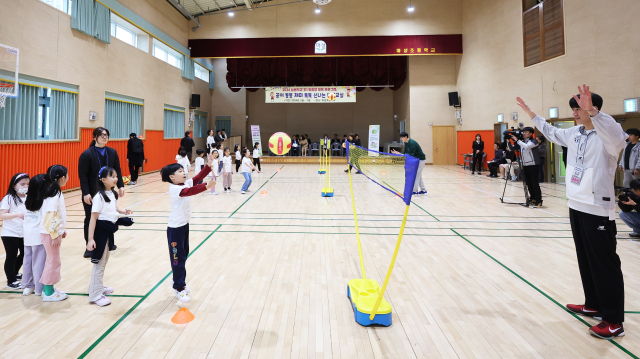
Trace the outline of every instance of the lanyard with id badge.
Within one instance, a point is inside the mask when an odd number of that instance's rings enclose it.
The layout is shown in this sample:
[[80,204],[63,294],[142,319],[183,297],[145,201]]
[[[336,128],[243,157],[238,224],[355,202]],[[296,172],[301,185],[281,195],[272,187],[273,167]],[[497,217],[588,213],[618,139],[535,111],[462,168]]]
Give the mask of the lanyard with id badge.
[[576,156],[576,165],[574,169],[573,173],[571,177],[571,183],[575,185],[580,186],[582,179],[586,169],[578,166],[578,160],[582,164],[584,164],[584,156],[586,152],[586,149],[588,141],[589,135],[595,131],[591,131],[586,134],[586,139],[584,143],[581,142],[582,134],[578,140],[578,146]]

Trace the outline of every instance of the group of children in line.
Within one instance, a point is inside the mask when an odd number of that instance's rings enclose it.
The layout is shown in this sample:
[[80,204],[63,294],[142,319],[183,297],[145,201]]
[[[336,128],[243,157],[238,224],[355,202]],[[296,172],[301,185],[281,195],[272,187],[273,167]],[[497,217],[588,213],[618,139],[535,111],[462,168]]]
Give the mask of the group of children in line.
[[[7,288],[13,290],[22,290],[24,297],[34,293],[46,302],[62,301],[68,297],[66,293],[54,287],[61,279],[61,266],[60,247],[67,234],[66,225],[67,220],[64,196],[61,189],[68,182],[68,169],[61,165],[53,165],[43,174],[39,174],[31,178],[25,173],[18,173],[11,178],[7,193],[0,203],[0,219],[4,220],[0,234],[6,253],[4,268],[8,283]],[[173,271],[173,290],[179,301],[185,303],[190,301],[190,290],[186,284],[185,262],[189,254],[189,223],[191,216],[190,197],[208,190],[215,194],[216,179],[222,172],[224,191],[231,192],[232,176],[232,162],[229,148],[222,150],[219,143],[208,155],[208,164],[204,163],[204,151],[200,149],[196,152],[198,156],[195,161],[195,177],[187,179],[191,164],[184,150],[180,149],[176,163],[165,166],[161,171],[162,182],[169,182],[169,193],[171,200],[171,211],[168,222],[167,235],[171,266]],[[109,258],[109,245],[120,225],[129,226],[133,224],[133,220],[124,216],[132,214],[131,210],[117,207],[118,194],[116,190],[118,175],[114,168],[102,167],[97,177],[98,191],[92,199],[92,212],[89,224],[89,237],[86,247],[91,253],[93,267],[88,291],[89,302],[102,307],[111,303],[107,295],[114,292],[114,288],[105,286],[103,282],[105,268]],[[240,169],[245,179],[240,193],[250,192],[252,170],[260,171],[259,144],[255,143],[253,155],[248,148],[235,147],[236,172]],[[208,175],[212,179],[206,184],[202,182]],[[22,267],[24,274],[18,273]]]
[[[66,235],[66,224],[67,220],[65,202],[61,188],[65,186],[68,180],[68,169],[61,165],[53,165],[47,169],[46,174],[39,174],[31,178],[25,173],[18,173],[11,178],[7,193],[0,203],[0,218],[4,222],[0,233],[6,252],[6,258],[4,268],[8,283],[7,288],[13,290],[22,290],[24,297],[34,293],[46,302],[62,301],[68,297],[66,293],[54,287],[61,279],[61,266],[60,247]],[[119,218],[119,214],[131,214],[131,210],[120,210],[116,205],[118,194],[115,190],[118,179],[115,169],[103,166],[97,179],[99,191],[93,198],[92,211],[87,249],[92,252],[93,269],[88,291],[90,302],[102,306],[110,304],[107,294],[113,293],[113,288],[103,286],[104,270],[109,256],[108,241],[120,224],[131,225],[133,220],[125,218]],[[19,273],[21,266],[24,273]]]
[[[221,176],[223,180],[223,188],[225,193],[233,192],[231,188],[233,171],[232,167],[233,159],[229,148],[222,149],[222,144],[218,143],[211,146],[210,152],[206,156],[210,156],[212,161],[212,170],[207,176],[215,180]],[[261,172],[259,143],[255,142],[252,153],[246,146],[240,149],[240,145],[236,144],[234,149],[235,157],[235,173],[241,172],[246,180],[241,187],[241,195],[250,192],[249,187],[252,182],[251,172],[256,171]],[[176,156],[176,160],[182,167],[187,179],[191,167],[191,163],[184,148],[180,147]],[[205,166],[205,150],[199,148],[196,152],[196,157],[194,161],[194,175],[198,175],[202,171]],[[219,195],[214,184],[209,192],[213,195]],[[196,184],[203,184],[202,180]]]

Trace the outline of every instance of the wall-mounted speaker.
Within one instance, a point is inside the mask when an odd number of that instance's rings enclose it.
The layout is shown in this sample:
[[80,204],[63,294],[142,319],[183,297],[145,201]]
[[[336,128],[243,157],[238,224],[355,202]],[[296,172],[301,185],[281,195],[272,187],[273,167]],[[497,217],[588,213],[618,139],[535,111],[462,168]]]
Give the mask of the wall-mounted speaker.
[[448,95],[449,101],[449,105],[452,106],[456,107],[460,106],[460,101],[459,97],[458,92],[449,92]]
[[190,108],[194,109],[200,107],[200,95],[198,94],[192,94],[191,97],[190,104]]

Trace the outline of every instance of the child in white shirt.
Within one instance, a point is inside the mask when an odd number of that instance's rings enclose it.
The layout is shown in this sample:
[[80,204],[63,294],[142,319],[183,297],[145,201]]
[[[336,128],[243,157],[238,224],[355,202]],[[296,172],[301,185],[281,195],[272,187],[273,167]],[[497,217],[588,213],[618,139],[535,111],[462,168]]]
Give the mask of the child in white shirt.
[[35,296],[42,296],[43,285],[40,281],[44,268],[46,260],[46,252],[40,238],[40,225],[42,218],[43,194],[50,184],[45,180],[45,174],[39,174],[30,180],[28,190],[29,194],[25,202],[25,212],[23,225],[24,233],[24,243],[25,253],[23,261],[23,273],[21,285],[23,289],[23,295],[28,296],[35,290]]
[[180,159],[178,160],[178,164],[180,164],[183,168],[184,171],[188,179],[188,174],[190,170],[191,164],[189,159],[185,150],[182,150],[180,153]]
[[7,281],[7,288],[11,290],[19,290],[21,287],[19,271],[23,264],[24,248],[24,234],[23,225],[24,215],[26,211],[25,204],[26,194],[28,189],[29,177],[26,173],[18,173],[11,178],[6,195],[0,203],[0,217],[3,221],[2,229],[0,235],[5,249],[6,255],[4,268]]
[[[205,151],[201,149],[196,150],[197,157],[195,158],[195,162],[194,175],[196,175],[203,169],[205,165],[204,156]],[[198,184],[204,183],[201,181]]]
[[186,285],[186,273],[185,266],[187,258],[189,254],[189,223],[191,216],[191,207],[190,196],[201,193],[215,185],[215,181],[211,181],[207,184],[194,185],[194,182],[202,181],[210,171],[213,164],[210,158],[208,165],[191,180],[187,180],[186,175],[181,165],[175,164],[171,164],[164,167],[161,171],[162,181],[170,183],[169,188],[169,192],[171,200],[171,211],[168,224],[167,235],[172,268],[173,272],[173,285],[174,293],[180,302],[186,303],[190,301],[190,290]]
[[223,167],[223,184],[225,192],[231,192],[232,176],[233,172],[232,171],[232,162],[229,148],[224,148]]
[[[219,175],[219,167],[221,163],[220,159],[218,156],[219,153],[216,149],[212,154],[212,160],[211,158],[212,165],[212,169],[211,173],[213,174],[213,179],[214,183],[216,180]],[[211,194],[214,195],[218,195],[218,191],[217,193],[215,190],[215,182],[212,187],[211,188]]]
[[235,158],[236,172],[238,174],[241,163],[242,157],[239,144],[236,144],[234,148]]
[[241,189],[241,195],[251,191],[248,189],[252,182],[252,178],[251,176],[252,170],[256,170],[261,173],[259,169],[257,169],[252,163],[250,156],[251,156],[251,152],[249,149],[245,149],[244,152],[245,157],[243,157],[241,170],[244,177],[245,181]]
[[58,283],[61,279],[60,273],[61,269],[60,248],[62,239],[66,237],[66,212],[64,195],[62,195],[61,188],[65,186],[68,180],[68,172],[67,168],[61,165],[52,165],[47,171],[45,178],[50,184],[43,197],[44,199],[42,207],[42,221],[40,224],[40,238],[45,248],[46,254],[46,260],[44,270],[40,280],[43,285],[43,293],[42,297],[44,302],[52,302],[61,301],[67,298],[67,294],[54,288],[54,285]]
[[261,170],[260,159],[260,151],[259,147],[260,143],[258,142],[257,141],[254,145],[253,154],[253,165],[257,167],[258,174]]
[[89,225],[88,238],[86,249],[91,252],[91,261],[93,265],[92,273],[88,291],[89,295],[89,302],[97,305],[101,307],[111,304],[111,300],[105,296],[114,292],[113,288],[104,286],[103,281],[105,268],[109,258],[110,239],[118,229],[119,214],[131,214],[132,210],[126,209],[122,210],[117,207],[118,194],[115,190],[118,180],[118,176],[115,169],[108,167],[102,167],[99,172],[98,179],[98,191],[92,200],[91,216]]

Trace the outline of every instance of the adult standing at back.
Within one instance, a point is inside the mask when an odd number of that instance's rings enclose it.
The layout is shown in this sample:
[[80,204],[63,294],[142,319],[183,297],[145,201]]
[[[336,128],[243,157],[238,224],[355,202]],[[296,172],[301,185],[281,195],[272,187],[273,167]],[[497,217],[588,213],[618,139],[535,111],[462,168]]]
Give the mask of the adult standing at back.
[[[404,132],[400,132],[400,139],[404,144],[404,153],[412,156],[420,160],[413,189],[413,195],[419,196],[421,194],[426,194],[427,193],[421,174],[426,162],[426,157],[421,148],[419,144],[414,140],[409,138],[408,133]],[[397,154],[401,154],[393,148],[392,153]]]
[[129,169],[131,176],[131,180],[128,185],[136,185],[140,169],[145,161],[144,150],[144,145],[142,140],[138,138],[135,133],[131,133],[128,141],[127,148],[127,161],[129,165]]
[[623,187],[629,187],[629,185],[632,180],[640,178],[640,130],[634,128],[625,130],[629,137],[621,159],[620,160],[618,170],[624,172]]
[[[109,140],[109,131],[103,127],[98,127],[92,132],[93,139],[89,148],[84,151],[79,157],[78,170],[85,214],[84,227],[84,238],[86,243],[88,240],[88,233],[92,207],[92,198],[98,191],[97,184],[99,172],[102,167],[110,167],[116,170],[118,178],[117,186],[119,191],[119,197],[124,197],[124,186],[118,154],[116,150],[106,146]],[[85,249],[84,258],[90,258],[92,253]],[[115,250],[117,246],[113,245],[108,250]]]
[[190,136],[190,131],[186,131],[185,133],[185,137],[182,139],[180,144],[182,148],[186,151],[189,161],[191,161],[192,155],[192,148],[196,146],[193,140]]
[[216,143],[220,143],[224,141],[223,137],[222,136],[221,130],[218,130],[214,138]]
[[207,154],[211,154],[212,151],[215,147],[214,131],[210,129],[207,133],[208,136],[206,141],[207,153]]

